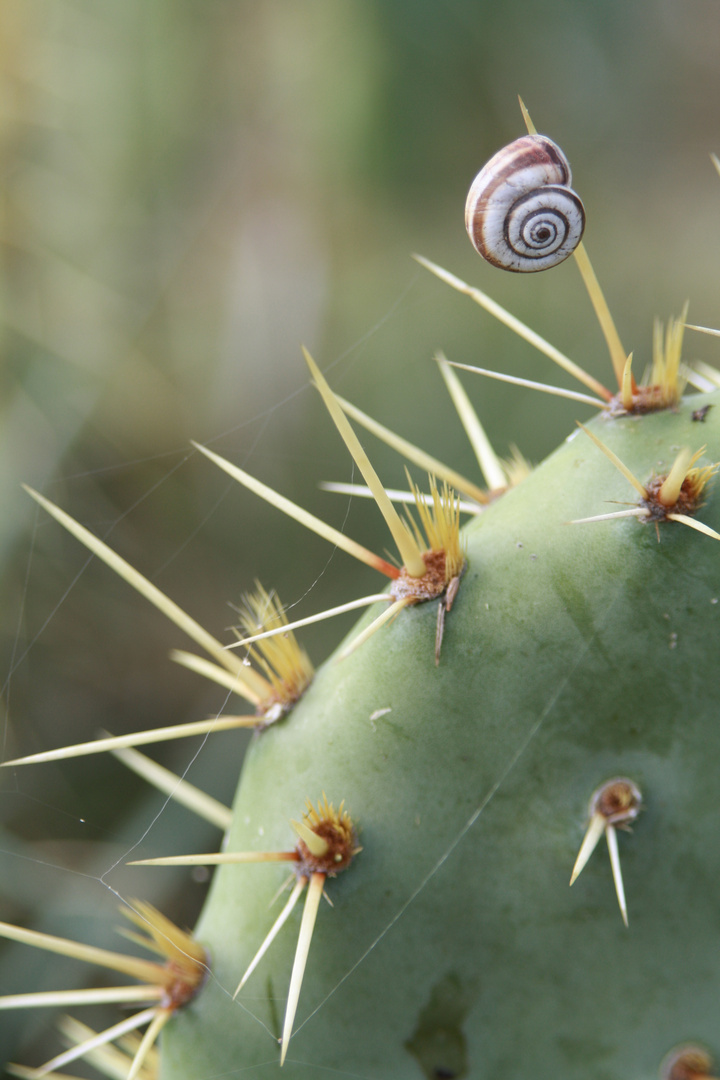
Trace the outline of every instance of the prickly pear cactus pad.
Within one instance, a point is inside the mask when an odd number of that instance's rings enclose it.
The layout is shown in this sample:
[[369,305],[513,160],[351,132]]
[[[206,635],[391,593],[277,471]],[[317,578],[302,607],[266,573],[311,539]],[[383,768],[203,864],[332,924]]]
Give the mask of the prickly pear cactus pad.
[[[388,526],[395,555],[375,555],[206,447],[197,450],[239,482],[238,499],[262,497],[378,572],[377,592],[343,606],[367,608],[345,642],[314,672],[276,595],[260,586],[245,599],[234,649],[225,647],[118,555],[41,494],[30,492],[50,514],[177,625],[206,655],[177,651],[172,658],[243,697],[247,713],[37,754],[5,764],[17,766],[108,750],[226,832],[219,852],[168,857],[143,845],[143,864],[215,867],[210,894],[191,937],[142,901],[128,902],[136,941],[162,957],[149,962],[3,924],[2,935],[133,976],[136,984],[32,1001],[24,994],[0,1000],[0,1007],[108,1001],[138,1009],[104,1033],[64,1027],[71,1048],[39,1068],[14,1068],[17,1076],[69,1075],[59,1071],[86,1053],[104,1074],[143,1080],[354,1077],[369,1080],[558,1080],[684,1080],[710,1078],[720,1053],[720,823],[715,766],[720,760],[720,373],[682,366],[685,315],[656,330],[652,370],[643,379],[633,372],[582,244],[584,211],[562,150],[536,133],[526,113],[528,134],[495,155],[473,183],[466,219],[474,245],[494,265],[523,274],[576,258],[608,345],[618,390],[612,392],[477,289],[422,258],[425,267],[515,330],[582,383],[583,392],[534,385],[517,393],[555,392],[597,410],[592,420],[561,434],[560,448],[534,470],[495,457],[452,364],[439,356],[439,369],[482,464],[488,488],[481,489],[339,399],[308,353],[310,376]],[[255,729],[231,809],[156,766],[134,748],[144,743],[240,726]],[[404,511],[384,489],[358,436],[361,427],[388,441],[430,480],[424,492],[411,481]]]
[[[717,645],[720,587],[717,542],[675,522],[650,525],[631,518],[569,526],[568,521],[606,511],[610,500],[633,500],[628,482],[579,430],[519,486],[487,509],[466,530],[468,568],[447,622],[440,665],[433,664],[434,605],[418,606],[378,632],[349,658],[327,663],[291,716],[258,736],[246,761],[226,850],[282,849],[309,792],[344,799],[360,829],[363,852],[327,890],[334,906],[319,913],[284,1076],[354,1073],[374,1077],[489,1077],[497,1074],[655,1077],[662,1057],[675,1045],[696,1037],[716,1049],[718,1025],[718,963],[715,884],[720,876],[720,834],[714,781],[703,764],[720,751]],[[167,1077],[216,1075],[240,1060],[262,1076],[275,1076],[274,1047],[295,949],[297,920],[280,934],[235,1002],[228,996],[275,918],[270,903],[285,873],[269,867],[220,867],[197,934],[213,955],[213,979],[201,996],[169,1026],[163,1046]],[[670,469],[678,446],[698,442],[693,412],[714,400],[712,395],[685,399],[677,412],[592,422],[594,429],[639,478]],[[589,800],[599,785],[626,775],[642,792],[642,813],[617,839],[630,927],[623,925],[604,837],[571,890],[568,881],[589,820]],[[720,410],[713,409],[701,429],[711,457],[720,457]],[[701,518],[720,529],[718,505],[711,493]]]

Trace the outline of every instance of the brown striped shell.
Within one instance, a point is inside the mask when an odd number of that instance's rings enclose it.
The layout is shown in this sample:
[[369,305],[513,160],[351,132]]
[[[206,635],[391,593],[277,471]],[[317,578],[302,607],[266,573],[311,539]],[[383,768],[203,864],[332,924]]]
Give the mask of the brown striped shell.
[[468,195],[465,214],[466,227],[474,248],[493,265],[514,272],[535,272],[554,266],[566,259],[579,244],[584,230],[585,214],[581,200],[571,188],[571,170],[561,149],[549,138],[539,135],[526,135],[516,140],[496,153],[476,176]]

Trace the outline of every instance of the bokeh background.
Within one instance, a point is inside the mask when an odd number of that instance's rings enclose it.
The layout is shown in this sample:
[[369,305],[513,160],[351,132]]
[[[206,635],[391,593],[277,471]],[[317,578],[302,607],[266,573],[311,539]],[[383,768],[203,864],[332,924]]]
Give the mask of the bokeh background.
[[[570,385],[545,359],[410,260],[416,250],[486,290],[600,378],[611,379],[604,345],[573,262],[541,275],[507,275],[480,263],[463,232],[463,205],[468,184],[487,156],[523,132],[516,95],[523,94],[538,127],[564,146],[588,214],[586,243],[625,342],[640,367],[650,358],[652,320],[678,312],[689,297],[691,321],[719,325],[720,183],[708,155],[720,149],[720,9],[716,0],[312,0],[5,0],[0,11],[0,107],[2,330],[0,373],[0,634],[4,759],[67,742],[211,716],[224,706],[224,693],[167,660],[183,636],[43,515],[19,488],[22,481],[41,489],[99,534],[219,637],[230,640],[231,605],[260,577],[299,616],[376,589],[375,576],[286,520],[188,450],[191,437],[206,443],[376,550],[387,542],[376,510],[318,491],[319,479],[350,480],[349,460],[308,382],[299,344],[307,344],[340,393],[472,477],[478,472],[431,358],[439,346],[453,359]],[[192,924],[207,886],[200,875],[132,872],[114,864],[142,839],[142,851],[213,849],[218,835],[146,788],[112,759],[98,758],[0,775],[0,918],[113,946],[116,894],[152,899],[180,923]],[[587,409],[468,376],[465,382],[500,454],[513,442],[533,461],[545,456]],[[157,748],[152,755],[228,802],[231,798],[245,737],[236,734]],[[14,945],[0,949],[1,992],[69,986],[88,978],[81,966]],[[0,1056],[37,1064],[60,1048],[49,1014],[5,1014],[0,1029]],[[318,663],[350,624],[340,622],[305,632],[302,640]],[[402,485],[402,464],[369,436],[366,443],[386,483]],[[694,334],[685,354],[715,360],[716,342]]]

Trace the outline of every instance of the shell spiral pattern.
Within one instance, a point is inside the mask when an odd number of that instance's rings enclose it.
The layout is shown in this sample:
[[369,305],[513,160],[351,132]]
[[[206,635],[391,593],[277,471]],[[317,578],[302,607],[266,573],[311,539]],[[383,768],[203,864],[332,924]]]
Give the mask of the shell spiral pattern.
[[556,265],[570,256],[580,242],[584,230],[585,214],[582,202],[571,186],[571,171],[565,155],[553,141],[542,135],[527,135],[516,140],[496,153],[478,174],[472,184],[467,198],[465,215],[466,227],[473,246],[492,265],[514,272],[536,272]]

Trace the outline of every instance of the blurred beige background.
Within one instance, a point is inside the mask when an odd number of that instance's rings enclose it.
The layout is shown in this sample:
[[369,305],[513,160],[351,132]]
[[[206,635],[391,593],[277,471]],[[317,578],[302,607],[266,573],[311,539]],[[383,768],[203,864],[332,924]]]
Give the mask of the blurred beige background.
[[[605,349],[574,264],[531,277],[505,274],[480,263],[463,232],[463,205],[468,184],[487,156],[523,132],[516,96],[521,92],[537,125],[565,148],[588,213],[586,243],[625,342],[640,367],[650,358],[652,319],[678,313],[688,297],[692,321],[719,325],[720,181],[707,155],[720,149],[720,11],[716,0],[547,0],[294,0],[5,0],[0,13],[0,108],[2,320],[0,375],[0,617],[4,758],[96,735],[203,718],[223,707],[224,693],[167,661],[168,649],[187,644],[173,627],[48,521],[20,489],[21,481],[41,489],[109,542],[216,635],[230,640],[231,605],[259,578],[300,616],[377,588],[375,577],[286,520],[190,453],[189,439],[201,440],[370,546],[385,546],[384,529],[374,508],[321,493],[319,479],[350,480],[349,461],[307,380],[299,346],[306,343],[340,393],[473,477],[477,470],[431,359],[440,346],[450,358],[570,385],[545,360],[413,263],[416,250],[486,290],[600,378],[611,379]],[[212,847],[218,838],[103,757],[0,775],[1,918],[108,943],[118,892],[155,899],[178,921],[192,923],[205,886],[182,875],[140,877],[112,866],[146,831]],[[515,441],[531,460],[543,457],[586,412],[564,401],[465,379],[498,452]],[[170,744],[154,756],[229,802],[244,738],[225,735],[204,745]],[[86,974],[18,947],[0,950],[2,991],[69,985]],[[5,1015],[0,1033],[1,1054],[39,1062],[38,1039],[52,1017]],[[308,631],[302,639],[318,663],[350,625],[348,621]],[[400,460],[369,437],[367,446],[388,486],[404,483]],[[716,359],[714,340],[693,335],[685,355]]]

